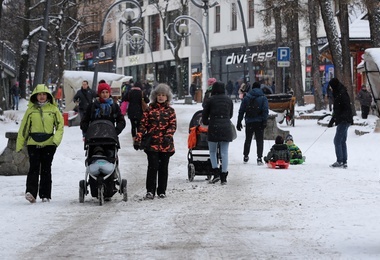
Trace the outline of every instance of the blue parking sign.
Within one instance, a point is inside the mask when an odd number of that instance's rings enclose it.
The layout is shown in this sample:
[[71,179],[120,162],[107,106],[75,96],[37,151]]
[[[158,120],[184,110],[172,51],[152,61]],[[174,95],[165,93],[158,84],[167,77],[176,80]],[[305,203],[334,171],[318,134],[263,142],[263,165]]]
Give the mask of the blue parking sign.
[[290,65],[290,51],[289,47],[278,47],[277,52],[277,66],[280,67],[289,67]]

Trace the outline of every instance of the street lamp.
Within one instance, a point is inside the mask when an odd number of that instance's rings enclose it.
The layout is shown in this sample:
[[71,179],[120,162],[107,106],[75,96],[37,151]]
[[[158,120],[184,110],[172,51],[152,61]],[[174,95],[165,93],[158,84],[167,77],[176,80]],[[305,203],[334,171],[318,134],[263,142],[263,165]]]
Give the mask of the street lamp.
[[143,29],[139,27],[130,27],[120,35],[116,50],[116,54],[118,54],[119,48],[123,38],[125,34],[126,36],[126,40],[130,47],[134,50],[140,50],[144,45],[145,41],[148,45],[151,56],[153,69],[153,73],[154,81],[156,78],[154,66],[154,62],[152,50],[150,43],[145,37],[145,33]]
[[[248,68],[249,76],[248,82],[252,80],[253,82],[255,79],[254,74],[252,66],[252,59],[249,47],[248,42],[247,32],[245,22],[244,15],[242,7],[241,2],[240,0],[231,0],[236,4],[237,4],[239,10],[240,18],[242,23],[242,27],[245,41],[246,53],[247,64]],[[228,2],[228,0],[225,1]]]
[[[217,1],[213,0],[191,0],[191,1],[195,6],[204,10],[203,14],[206,20],[206,34],[205,38],[209,40],[209,17],[208,12],[209,14],[209,9],[219,4]],[[209,58],[209,48],[208,43],[205,50],[207,59],[207,70],[210,73],[203,73],[202,81],[203,89],[206,90],[208,86],[207,85],[207,81],[208,77],[211,77],[211,70]],[[206,64],[203,64],[202,66],[203,68]]]
[[[100,31],[98,46],[98,50],[100,53],[100,49],[103,43],[104,26],[108,16],[112,9],[116,6],[123,3],[129,3],[133,5],[138,11],[137,17],[135,14],[135,10],[131,8],[128,8],[124,11],[123,16],[127,21],[129,26],[130,26],[138,22],[141,18],[142,14],[142,10],[140,4],[135,0],[119,0],[110,6],[107,10],[103,19]],[[95,63],[94,73],[93,77],[92,88],[95,92],[97,86],[98,76],[98,70],[99,72],[98,64]]]
[[206,77],[206,82],[208,77],[211,77],[211,69],[209,55],[209,47],[207,38],[204,32],[202,27],[193,17],[186,15],[182,15],[175,18],[175,19],[173,23],[174,25],[174,32],[179,36],[183,38],[185,38],[191,35],[187,24],[182,21],[185,20],[190,20],[194,22],[199,28],[202,34],[204,42],[205,48],[206,57],[207,69],[205,73]]

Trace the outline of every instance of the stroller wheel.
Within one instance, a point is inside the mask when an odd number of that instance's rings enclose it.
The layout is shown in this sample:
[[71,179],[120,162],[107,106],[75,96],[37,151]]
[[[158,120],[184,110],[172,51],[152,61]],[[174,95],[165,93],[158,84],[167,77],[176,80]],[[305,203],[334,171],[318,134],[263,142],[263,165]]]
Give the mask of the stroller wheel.
[[190,163],[188,165],[188,178],[191,183],[194,179],[195,175],[195,168],[194,164]]
[[104,187],[103,185],[99,185],[98,188],[98,194],[99,204],[101,207],[104,203]]
[[82,203],[84,202],[84,198],[86,193],[85,190],[86,192],[86,185],[84,180],[81,180],[79,183],[79,202]]
[[122,179],[121,185],[120,189],[123,195],[123,201],[128,201],[127,188],[127,181],[126,179]]

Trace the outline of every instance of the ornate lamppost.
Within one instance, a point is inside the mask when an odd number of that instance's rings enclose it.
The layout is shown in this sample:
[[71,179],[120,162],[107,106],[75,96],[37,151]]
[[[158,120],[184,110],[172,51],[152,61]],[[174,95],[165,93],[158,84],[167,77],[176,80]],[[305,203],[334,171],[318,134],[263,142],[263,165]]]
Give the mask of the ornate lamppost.
[[[126,19],[129,26],[130,27],[141,19],[142,14],[142,10],[140,4],[135,0],[119,0],[110,6],[107,10],[103,19],[100,31],[98,47],[98,51],[100,51],[100,49],[103,43],[104,27],[106,21],[109,14],[114,7],[120,4],[125,3],[129,3],[133,5],[138,11],[137,17],[135,14],[135,10],[131,8],[127,8],[124,12],[123,15],[125,19]],[[95,92],[96,88],[98,79],[98,70],[99,72],[98,64],[95,64],[93,79],[92,86],[92,88]]]
[[[205,37],[203,38],[208,39],[209,39],[209,9],[219,4],[217,1],[213,0],[191,0],[191,1],[195,6],[204,10],[203,14],[205,18],[206,22],[206,34],[202,32]],[[207,66],[207,68],[206,73],[203,73],[202,81],[203,89],[206,90],[207,86],[207,81],[208,77],[211,77],[211,69],[209,57],[209,47],[208,42],[205,50],[206,54],[207,64],[204,63],[202,66],[203,68]]]
[[144,45],[145,41],[148,45],[151,55],[152,62],[153,68],[153,76],[155,81],[157,79],[156,78],[154,66],[154,62],[152,50],[150,43],[145,37],[145,33],[143,29],[139,27],[130,27],[120,35],[116,50],[116,53],[118,53],[119,48],[122,41],[123,36],[126,35],[126,40],[130,47],[134,50],[140,50]]

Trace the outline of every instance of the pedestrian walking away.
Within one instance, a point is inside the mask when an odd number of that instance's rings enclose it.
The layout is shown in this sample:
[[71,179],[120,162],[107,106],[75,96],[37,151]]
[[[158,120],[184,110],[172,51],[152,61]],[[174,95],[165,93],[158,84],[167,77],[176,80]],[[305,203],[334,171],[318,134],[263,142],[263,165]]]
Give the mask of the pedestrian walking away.
[[30,98],[27,109],[23,117],[18,133],[16,145],[16,152],[21,152],[26,142],[29,158],[29,170],[27,176],[25,198],[32,203],[36,202],[37,194],[42,200],[42,202],[50,201],[52,188],[52,176],[51,169],[53,158],[57,148],[60,144],[63,136],[64,127],[64,123],[62,115],[57,106],[55,100],[48,87],[42,84],[38,84],[35,88]]
[[[214,176],[210,183],[216,183],[220,180],[222,185],[227,184],[228,168],[228,155],[229,143],[233,141],[233,134],[231,126],[231,119],[233,115],[233,101],[225,94],[225,85],[221,82],[215,82],[212,87],[211,96],[204,105],[204,108],[202,114],[202,121],[204,125],[208,125],[208,129],[207,138],[212,169],[210,175]],[[218,159],[217,152],[219,147],[220,151],[220,157],[222,163],[220,171],[218,163]]]
[[361,107],[361,115],[362,119],[367,119],[368,117],[368,116],[372,102],[373,99],[371,94],[367,89],[366,85],[362,85],[361,89],[358,94],[356,98],[358,100],[359,100]]
[[149,103],[149,99],[146,95],[142,89],[143,87],[141,83],[142,82],[136,81],[138,82],[135,82],[132,88],[127,92],[125,94],[122,99],[122,101],[130,102],[129,103],[127,113],[130,120],[131,126],[131,130],[132,138],[134,138],[138,129],[140,125],[142,116],[144,111],[143,110],[142,101],[143,101],[148,104]]
[[244,97],[240,106],[237,123],[236,127],[239,132],[242,128],[242,121],[245,117],[245,123],[246,127],[245,132],[245,138],[243,154],[243,160],[246,164],[249,160],[250,149],[253,136],[255,136],[256,142],[257,164],[262,165],[263,163],[262,158],[263,154],[264,142],[264,131],[267,125],[267,121],[269,110],[268,105],[268,101],[266,97],[260,87],[260,82],[254,82],[250,91]]
[[148,163],[146,181],[146,194],[143,199],[153,200],[157,193],[159,198],[165,198],[166,194],[168,179],[168,169],[170,157],[175,153],[174,141],[173,137],[177,127],[176,114],[174,109],[170,105],[173,95],[169,86],[161,83],[151,91],[149,109],[143,113],[140,126],[136,135],[134,145],[135,150],[139,149],[144,135],[149,137],[150,141],[143,150],[147,156]]
[[336,157],[336,162],[329,166],[331,167],[336,168],[347,168],[347,162],[348,156],[346,140],[347,142],[347,134],[349,126],[353,124],[353,117],[351,109],[351,102],[346,87],[336,78],[330,79],[329,86],[331,87],[334,100],[333,111],[332,117],[327,127],[331,127],[335,124],[337,126],[335,135],[334,140],[335,151]]

